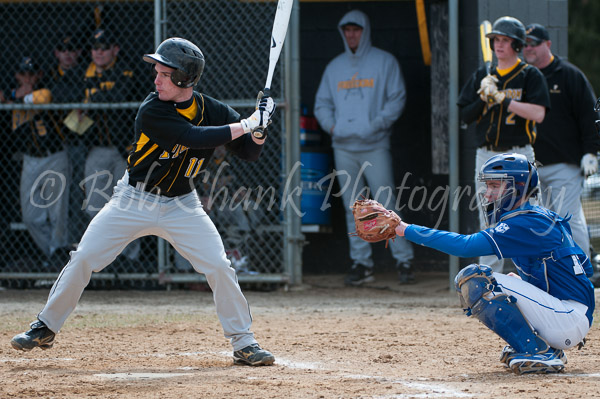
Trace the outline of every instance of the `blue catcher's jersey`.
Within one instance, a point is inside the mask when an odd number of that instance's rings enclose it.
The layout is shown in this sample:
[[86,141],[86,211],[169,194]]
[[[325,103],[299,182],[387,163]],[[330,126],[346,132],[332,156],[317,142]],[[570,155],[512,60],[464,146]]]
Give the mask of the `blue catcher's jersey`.
[[593,269],[588,258],[572,239],[568,220],[547,209],[536,206],[527,205],[515,210],[504,214],[496,226],[480,232],[488,239],[495,253],[500,258],[512,258],[522,279],[561,300],[574,300],[586,305],[588,309],[586,314],[591,323],[595,303],[593,286],[587,277],[593,275]]

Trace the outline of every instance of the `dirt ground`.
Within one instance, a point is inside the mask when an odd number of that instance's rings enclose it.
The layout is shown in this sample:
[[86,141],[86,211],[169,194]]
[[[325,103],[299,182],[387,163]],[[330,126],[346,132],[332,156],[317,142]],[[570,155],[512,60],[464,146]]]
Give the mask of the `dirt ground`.
[[419,283],[408,287],[397,285],[393,274],[383,274],[367,287],[347,288],[342,285],[342,275],[305,276],[303,287],[271,292],[245,291],[254,317],[253,330],[262,346],[274,353],[276,361],[273,366],[253,368],[233,365],[230,346],[223,336],[209,291],[85,291],[79,305],[57,337],[54,348],[46,351],[17,352],[8,344],[12,336],[24,330],[44,304],[48,290],[0,290],[0,398],[361,398],[488,398],[600,398],[600,333],[596,321],[584,349],[567,351],[568,363],[564,373],[553,375],[515,376],[497,360],[504,342],[476,320],[463,316],[456,294],[448,292],[448,275],[443,273],[418,274]]

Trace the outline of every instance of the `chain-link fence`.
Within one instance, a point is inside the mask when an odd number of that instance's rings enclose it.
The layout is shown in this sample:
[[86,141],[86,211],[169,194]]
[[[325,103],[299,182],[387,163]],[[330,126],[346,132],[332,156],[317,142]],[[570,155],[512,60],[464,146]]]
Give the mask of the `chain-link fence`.
[[[150,64],[142,62],[142,54],[154,52],[157,40],[175,36],[189,39],[201,48],[207,63],[198,90],[231,105],[244,117],[252,112],[257,92],[263,85],[267,69],[270,29],[257,29],[256,20],[270,21],[275,12],[276,2],[215,0],[193,1],[132,1],[65,1],[1,2],[0,9],[4,22],[0,27],[3,40],[3,62],[0,68],[0,121],[4,135],[1,154],[5,177],[2,181],[0,212],[2,218],[0,278],[4,286],[48,284],[64,266],[90,220],[108,199],[117,180],[122,176],[133,139],[133,123],[138,106],[154,87]],[[222,235],[228,254],[242,281],[285,281],[283,258],[283,213],[280,208],[283,160],[282,149],[283,115],[281,111],[270,129],[270,137],[259,162],[249,163],[218,149],[198,184],[198,190],[209,213]],[[130,244],[114,263],[92,278],[100,286],[131,284],[135,286],[203,280],[169,245],[155,237],[144,237]],[[274,75],[274,97],[282,98],[281,64]]]

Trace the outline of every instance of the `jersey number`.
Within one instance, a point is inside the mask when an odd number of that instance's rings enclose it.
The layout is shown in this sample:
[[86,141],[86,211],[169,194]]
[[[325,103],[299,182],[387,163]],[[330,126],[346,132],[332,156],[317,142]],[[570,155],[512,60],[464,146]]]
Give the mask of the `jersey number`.
[[573,266],[574,274],[577,275],[584,274],[584,270],[577,256],[575,255],[571,255],[573,262]]
[[191,158],[188,166],[186,170],[185,177],[190,177],[195,178],[199,172],[203,164],[204,160],[204,158],[200,159],[196,158]]
[[505,124],[508,125],[514,125],[515,123],[515,113],[512,113],[512,112],[508,114],[505,120]]

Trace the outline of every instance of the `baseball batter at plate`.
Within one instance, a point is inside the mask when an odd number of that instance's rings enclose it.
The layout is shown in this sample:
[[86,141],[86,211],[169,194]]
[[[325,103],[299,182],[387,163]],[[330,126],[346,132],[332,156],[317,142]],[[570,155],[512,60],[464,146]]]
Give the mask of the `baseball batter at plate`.
[[[518,56],[525,43],[526,33],[524,25],[516,18],[505,16],[496,20],[492,27],[492,31],[487,35],[498,64],[491,69],[488,75],[484,66],[475,71],[462,89],[457,103],[460,107],[462,121],[468,124],[476,122],[476,174],[491,156],[507,152],[515,152],[525,155],[531,163],[535,161],[534,151],[532,145],[536,139],[536,123],[540,123],[545,119],[546,109],[550,107],[550,100],[545,79],[538,69],[524,62]],[[484,256],[479,262],[492,266],[496,272],[503,272],[503,261]],[[479,193],[485,189],[478,181],[475,175],[475,185]],[[485,228],[485,216],[480,214],[480,228]]]
[[29,330],[14,337],[10,343],[15,349],[28,351],[36,347],[47,350],[53,346],[55,337],[76,305],[93,272],[99,272],[111,263],[131,241],[143,236],[154,235],[167,240],[199,273],[203,273],[213,292],[217,313],[226,337],[232,343],[234,363],[256,366],[273,364],[274,356],[259,346],[250,329],[252,320],[248,304],[239,286],[235,272],[226,256],[221,238],[213,223],[204,210],[195,189],[194,179],[208,162],[216,147],[224,145],[242,159],[252,161],[258,159],[266,136],[257,139],[251,133],[258,128],[265,130],[276,106],[270,97],[261,98],[257,108],[249,118],[241,120],[239,114],[227,105],[193,90],[201,76],[205,62],[202,52],[194,43],[180,38],[170,38],[161,43],[154,54],[145,54],[143,60],[154,65],[156,91],[149,94],[140,107],[135,122],[135,137],[126,172],[118,183],[110,200],[90,223],[79,244],[52,287],[46,304]]
[[485,162],[479,173],[479,180],[487,186],[480,202],[489,227],[475,234],[465,235],[400,222],[396,228],[396,234],[416,243],[459,257],[494,256],[500,259],[510,257],[517,267],[518,275],[511,272],[507,275],[494,272],[488,265],[472,264],[459,271],[455,279],[455,285],[466,315],[475,317],[508,343],[501,354],[500,361],[517,374],[534,373],[553,373],[562,371],[567,360],[564,350],[584,344],[584,339],[591,326],[595,306],[594,289],[589,279],[593,270],[583,250],[573,241],[568,220],[545,208],[530,204],[529,200],[538,194],[538,174],[535,166],[524,155],[514,153],[495,155]]

